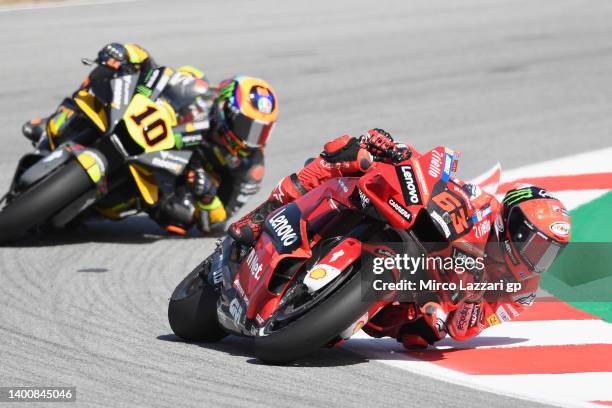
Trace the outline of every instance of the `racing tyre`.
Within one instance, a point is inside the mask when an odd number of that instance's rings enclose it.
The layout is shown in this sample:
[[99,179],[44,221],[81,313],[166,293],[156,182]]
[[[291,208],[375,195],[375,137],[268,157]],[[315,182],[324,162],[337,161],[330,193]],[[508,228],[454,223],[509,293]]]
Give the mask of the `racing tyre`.
[[254,338],[254,344],[255,354],[262,362],[279,365],[286,364],[314,352],[338,336],[341,332],[354,323],[368,310],[372,303],[362,300],[361,283],[361,273],[358,269],[344,284],[300,317],[281,328]]
[[173,331],[178,337],[191,342],[217,342],[228,335],[220,326],[217,317],[217,294],[214,290],[201,276],[202,268],[207,264],[203,263],[188,275],[175,289],[170,300],[168,308],[168,320]]
[[52,173],[44,179],[23,192],[7,204],[0,213],[0,243],[17,239],[31,229],[42,225],[51,217],[92,188],[94,184],[85,170],[77,161],[73,160]]

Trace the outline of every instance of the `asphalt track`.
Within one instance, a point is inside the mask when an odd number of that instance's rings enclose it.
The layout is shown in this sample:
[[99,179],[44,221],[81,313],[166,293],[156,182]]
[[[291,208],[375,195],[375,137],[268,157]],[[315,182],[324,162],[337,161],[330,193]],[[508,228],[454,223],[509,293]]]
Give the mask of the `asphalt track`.
[[[307,156],[317,154],[325,140],[345,132],[357,133],[369,127],[380,126],[421,149],[443,144],[464,152],[459,173],[470,178],[499,160],[508,168],[609,145],[612,122],[612,2],[571,0],[443,1],[310,1],[306,2],[229,0],[214,2],[128,2],[0,12],[0,190],[5,191],[18,157],[30,148],[20,133],[20,125],[28,118],[49,113],[87,74],[79,57],[92,56],[107,41],[134,41],[148,48],[159,62],[172,66],[190,63],[204,68],[213,81],[241,72],[269,79],[280,96],[280,121],[268,147],[267,174],[260,200],[281,176],[297,169]],[[166,304],[172,289],[185,273],[211,251],[214,239],[194,236],[184,239],[169,237],[148,220],[139,218],[120,223],[92,223],[87,228],[54,236],[27,239],[14,247],[0,249],[0,385],[76,385],[78,406],[249,406],[417,406],[524,407],[536,404],[438,382],[368,360],[342,349],[324,350],[292,367],[263,367],[252,356],[250,342],[232,337],[214,346],[177,343],[166,321]]]

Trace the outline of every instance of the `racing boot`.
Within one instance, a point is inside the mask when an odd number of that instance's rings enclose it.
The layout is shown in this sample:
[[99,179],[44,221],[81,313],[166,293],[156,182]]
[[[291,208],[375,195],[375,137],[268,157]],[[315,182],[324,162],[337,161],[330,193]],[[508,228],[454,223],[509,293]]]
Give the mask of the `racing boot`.
[[46,136],[46,127],[48,119],[43,119],[37,118],[29,121],[25,123],[22,127],[22,131],[23,135],[31,141],[33,145],[38,144],[42,138]]
[[250,246],[260,237],[263,224],[270,213],[284,205],[291,202],[300,197],[307,191],[300,182],[296,173],[283,178],[280,182],[274,189],[268,199],[242,218],[230,225],[227,234],[237,242],[246,246]]
[[229,226],[228,233],[234,240],[246,246],[251,246],[260,236],[264,221],[269,214],[282,205],[275,200],[268,199],[242,218]]
[[211,200],[206,200],[206,203],[199,200],[195,203],[199,210],[199,216],[198,225],[201,230],[206,233],[221,233],[226,230],[227,212],[223,204],[218,196],[216,196]]
[[188,231],[195,222],[196,218],[196,210],[193,197],[189,194],[172,194],[161,198],[157,206],[149,212],[150,217],[158,223],[162,228],[171,233],[179,235],[186,235]]

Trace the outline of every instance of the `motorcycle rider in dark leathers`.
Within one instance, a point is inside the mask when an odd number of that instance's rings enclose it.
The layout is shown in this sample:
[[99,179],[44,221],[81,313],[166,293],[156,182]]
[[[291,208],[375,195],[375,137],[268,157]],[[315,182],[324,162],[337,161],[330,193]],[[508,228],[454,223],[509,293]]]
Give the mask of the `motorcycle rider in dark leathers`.
[[[169,232],[184,234],[194,225],[204,232],[223,232],[226,227],[226,221],[242,207],[252,195],[259,190],[264,171],[264,147],[278,115],[278,103],[275,92],[265,80],[244,76],[237,76],[223,81],[217,86],[212,86],[202,72],[192,66],[183,66],[173,73],[161,96],[176,112],[177,125],[172,131],[181,135],[182,147],[193,151],[192,159],[173,193],[162,197],[154,208],[148,214]],[[135,44],[110,43],[100,50],[95,62],[123,74],[140,72],[142,76],[158,66],[147,51]],[[23,125],[23,134],[39,146],[47,137],[47,129],[53,129],[53,134],[61,134],[80,113],[72,99],[66,98],[52,115],[45,119],[34,119]]]

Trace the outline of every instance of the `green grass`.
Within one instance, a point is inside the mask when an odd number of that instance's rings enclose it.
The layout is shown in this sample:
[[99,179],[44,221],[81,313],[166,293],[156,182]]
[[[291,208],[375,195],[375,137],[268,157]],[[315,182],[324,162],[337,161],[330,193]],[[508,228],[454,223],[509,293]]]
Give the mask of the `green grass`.
[[612,194],[611,192],[572,211],[572,236],[571,243],[559,257],[551,268],[543,275],[542,287],[559,298],[586,312],[599,316],[608,322],[612,322]]

